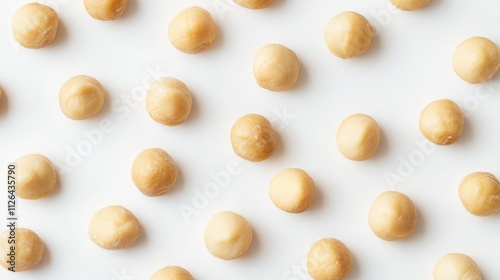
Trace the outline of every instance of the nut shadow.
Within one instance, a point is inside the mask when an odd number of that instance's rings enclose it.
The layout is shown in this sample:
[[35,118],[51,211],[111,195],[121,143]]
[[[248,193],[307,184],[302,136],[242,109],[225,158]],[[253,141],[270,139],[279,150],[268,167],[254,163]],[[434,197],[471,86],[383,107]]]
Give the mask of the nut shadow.
[[241,258],[242,259],[257,258],[261,250],[260,236],[259,238],[259,236],[254,229],[253,225],[252,227],[252,241],[248,250]]
[[48,247],[46,243],[44,243],[44,252],[42,258],[39,263],[32,271],[34,273],[38,273],[39,270],[46,270],[50,268],[51,264],[51,258],[52,260],[50,248]]
[[5,116],[8,110],[8,96],[1,86],[0,87],[0,117]]
[[69,40],[69,36],[66,25],[65,25],[64,21],[63,21],[59,19],[58,24],[56,36],[54,40],[48,47],[54,46],[58,46],[62,45]]
[[126,9],[122,15],[116,20],[122,20],[127,19],[136,15],[140,10],[139,1],[137,0],[128,0],[128,4]]
[[317,187],[319,186],[315,183],[315,188],[314,199],[310,207],[305,211],[308,212],[313,212],[320,211],[323,207],[325,204],[325,200],[323,195],[323,191],[321,187]]

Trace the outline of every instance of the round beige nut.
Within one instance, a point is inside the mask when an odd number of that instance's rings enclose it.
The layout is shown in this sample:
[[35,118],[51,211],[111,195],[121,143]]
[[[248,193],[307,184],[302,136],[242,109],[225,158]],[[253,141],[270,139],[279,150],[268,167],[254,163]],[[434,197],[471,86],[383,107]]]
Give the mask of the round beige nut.
[[178,125],[185,121],[191,112],[192,102],[192,98],[190,92],[184,83],[174,78],[161,78],[152,84],[148,91],[146,99],[146,107],[149,114],[154,120],[165,125],[172,126]]
[[462,133],[464,125],[464,116],[458,105],[453,101],[446,99],[433,101],[422,110],[420,118],[420,130],[427,140],[439,145],[449,145],[457,141]]
[[222,211],[213,216],[207,225],[205,233],[205,243],[206,247],[211,254],[216,257],[225,260],[230,260],[238,258],[247,252],[252,240],[252,228],[245,218],[236,213],[228,211]]
[[353,114],[342,121],[337,132],[337,145],[339,150],[343,156],[351,160],[361,161],[372,157],[375,153],[378,147],[380,140],[380,129],[376,121],[368,115],[362,114]]
[[306,261],[307,271],[313,280],[341,280],[346,278],[349,274],[352,268],[353,259],[351,253],[344,243],[334,238],[325,238],[316,242],[310,249],[307,256],[307,263]]
[[177,266],[168,266],[161,269],[156,272],[151,276],[150,280],[195,280],[193,276],[185,269],[181,267]]
[[193,6],[194,7],[189,7],[183,10],[175,16],[174,16],[169,25],[168,32],[168,36],[171,43],[179,50],[185,53],[192,54],[203,52],[211,46],[215,40],[217,34],[216,25],[210,13],[204,9],[199,7]]
[[398,8],[405,11],[411,11],[419,9],[424,7],[428,4],[429,0],[390,0],[391,3]]
[[[15,245],[14,256],[15,254],[15,272],[25,271],[36,267],[41,260],[45,249],[43,242],[37,234],[31,230],[26,228],[17,228],[15,231],[7,230],[0,234],[0,265],[7,269],[12,267],[10,256],[7,254],[12,254],[11,246]],[[15,244],[9,243],[9,240],[15,240]]]
[[18,43],[27,48],[36,49],[43,48],[52,42],[55,38],[58,26],[58,15],[53,9],[45,5],[37,3],[29,3],[20,7],[14,14],[12,18],[12,30],[14,37]]
[[262,161],[271,156],[275,149],[277,144],[277,134],[269,121],[263,116],[255,114],[247,114],[236,121],[232,127],[231,132],[231,138],[232,148],[238,156],[249,161],[256,162]]
[[472,258],[464,254],[455,253],[451,253],[442,257],[436,264],[433,272],[434,280],[482,280],[481,273],[477,265]]
[[474,84],[480,83],[488,80],[493,77],[500,67],[500,50],[497,45],[488,39],[483,37],[472,37],[462,42],[455,50],[452,60],[452,65],[455,72],[461,79],[469,83]]
[[297,55],[291,50],[280,44],[271,44],[262,47],[256,52],[253,63],[253,70],[254,76],[258,85],[271,91],[286,91],[292,89],[296,84],[299,74],[300,64]]
[[233,0],[235,3],[243,7],[251,9],[260,9],[265,8],[271,6],[274,2],[274,0]]
[[351,58],[362,54],[367,51],[371,44],[372,39],[374,35],[374,31],[367,19],[363,16],[355,12],[342,12],[331,19],[327,25],[324,32],[324,37],[329,50],[335,55],[344,59]]
[[161,149],[157,148],[150,149],[147,149],[140,153],[135,159],[132,166],[132,178],[135,185],[144,195],[151,196],[159,196],[168,192],[176,182],[177,176],[177,168],[173,160],[168,153]]
[[89,237],[94,243],[102,248],[112,250],[127,248],[133,245],[136,241],[140,233],[140,224],[136,217],[128,210],[122,206],[112,205],[101,209],[94,213],[89,224]]
[[500,211],[500,183],[494,175],[486,172],[476,172],[466,176],[461,182],[459,188],[459,196],[462,203],[467,210],[472,214],[478,216],[488,216]]
[[274,204],[281,210],[291,213],[299,213],[308,209],[314,199],[315,188],[313,180],[306,171],[296,168],[291,168],[283,171],[274,176],[270,184],[270,197]]
[[123,14],[126,9],[128,4],[128,0],[84,0],[84,5],[89,15],[95,19],[99,20],[108,21],[114,20],[118,18]]
[[57,176],[56,171],[50,160],[43,156],[38,154],[29,154],[16,159],[16,166],[17,171],[16,178],[17,182],[16,189],[16,193],[18,197],[31,200],[38,199],[48,196],[53,191],[57,181]]
[[105,91],[101,84],[93,77],[82,75],[78,75],[69,79],[64,83],[59,92],[59,105],[64,115],[73,120],[81,120],[91,118],[100,112],[103,106],[105,97]]
[[374,233],[380,238],[387,241],[393,241],[405,239],[413,233],[416,227],[417,219],[417,211],[415,206],[411,199],[404,194],[394,191],[387,191],[377,197],[371,207],[369,214],[369,226]]

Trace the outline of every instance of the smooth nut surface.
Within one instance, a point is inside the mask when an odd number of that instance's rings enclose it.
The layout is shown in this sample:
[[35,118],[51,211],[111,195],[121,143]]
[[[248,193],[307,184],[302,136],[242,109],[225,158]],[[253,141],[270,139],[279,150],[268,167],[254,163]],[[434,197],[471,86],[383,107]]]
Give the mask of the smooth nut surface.
[[[43,257],[45,247],[39,236],[31,230],[26,228],[17,228],[15,232],[15,256],[15,272],[25,271],[36,267]],[[9,243],[9,239],[12,235],[10,230],[5,230],[0,235],[0,265],[7,269],[12,265],[8,263],[11,257],[7,255],[11,253],[10,247],[14,245],[14,244]]]
[[497,45],[487,38],[481,37],[472,37],[465,40],[455,49],[452,60],[452,65],[455,72],[461,79],[469,83],[476,84],[486,81],[493,77],[500,67],[500,50]]
[[127,248],[133,245],[136,241],[140,233],[140,224],[136,217],[127,209],[118,205],[113,205],[101,209],[94,213],[89,224],[89,237],[94,243],[102,248],[111,250]]
[[476,172],[466,176],[461,182],[459,188],[459,196],[462,203],[467,210],[472,214],[478,216],[488,216],[500,211],[500,183],[496,177],[490,173],[484,172]]
[[292,89],[296,84],[299,74],[300,64],[297,56],[293,51],[282,45],[278,44],[271,44],[262,47],[256,52],[253,63],[253,70],[254,76],[258,85],[271,91],[284,91]]
[[420,118],[420,124],[419,124],[421,133],[425,136],[425,138],[434,143],[440,145],[448,145],[457,141],[462,133],[464,125],[464,116],[458,105],[454,102],[448,99],[443,99],[432,102],[422,110]]
[[150,280],[195,280],[195,278],[185,269],[181,267],[177,266],[168,266],[159,270],[153,274],[150,278]]
[[271,156],[275,149],[277,144],[277,134],[269,121],[263,116],[255,114],[248,114],[237,120],[232,127],[231,132],[231,141],[232,147],[236,154],[244,159],[254,162],[258,162],[266,159]]
[[238,258],[246,252],[250,246],[252,239],[252,228],[245,218],[236,213],[228,211],[222,211],[213,216],[207,225],[205,233],[205,243],[206,247],[211,254],[216,257],[225,260],[230,260]]
[[16,195],[21,198],[34,200],[35,199],[39,199],[47,196],[53,191],[57,181],[57,176],[56,171],[50,160],[43,156],[38,154],[29,154],[16,159],[16,165],[17,171],[16,178],[17,182],[16,189]]
[[176,182],[177,176],[177,168],[173,160],[168,153],[161,149],[157,148],[150,149],[147,149],[140,153],[135,159],[132,166],[132,179],[137,188],[144,194],[148,196],[159,196],[168,192]]
[[274,204],[281,210],[292,213],[299,213],[308,209],[314,199],[315,188],[313,180],[307,172],[301,169],[295,168],[290,168],[280,172],[272,178],[270,185],[270,197]]
[[192,96],[186,85],[182,82],[174,78],[161,78],[153,83],[149,88],[146,99],[146,107],[149,114],[154,120],[165,125],[172,126],[178,125],[185,121],[191,112],[192,104]]
[[89,15],[95,19],[106,21],[114,20],[118,18],[123,14],[126,9],[128,4],[128,0],[84,0],[84,5]]
[[82,75],[78,75],[69,79],[64,83],[59,92],[59,103],[61,110],[69,119],[80,120],[91,118],[100,112],[103,106],[105,97],[105,92],[103,86],[93,77]]
[[362,114],[353,114],[342,121],[337,132],[337,145],[339,150],[343,156],[351,160],[361,161],[372,157],[375,153],[378,147],[380,140],[380,129],[376,121],[368,115]]
[[472,258],[464,254],[456,253],[451,253],[442,257],[436,264],[433,271],[434,280],[482,280],[481,273],[477,265]]
[[11,24],[14,37],[18,43],[27,48],[35,49],[42,48],[54,41],[57,32],[58,24],[58,15],[53,9],[45,5],[37,3],[29,3],[20,7],[13,15]]
[[168,36],[171,43],[179,50],[185,53],[192,54],[203,52],[211,46],[215,40],[217,34],[216,25],[210,13],[204,9],[199,7],[193,6],[194,7],[189,7],[183,10],[175,16],[174,16],[169,25],[168,32]]
[[346,278],[349,274],[352,268],[353,259],[351,253],[344,243],[334,238],[325,238],[316,242],[310,249],[307,256],[307,271],[313,280],[341,280]]
[[374,33],[373,28],[365,17],[355,12],[342,12],[331,19],[327,25],[324,32],[324,38],[329,49],[333,54],[341,58],[345,59],[361,55],[362,54],[367,51],[371,44]]
[[413,233],[416,227],[417,219],[417,211],[415,206],[411,199],[404,194],[394,191],[387,191],[377,197],[371,207],[369,214],[369,226],[374,233],[380,238],[387,241],[393,241],[405,239]]
[[274,0],[233,0],[235,3],[243,7],[251,9],[260,9],[265,8],[271,6],[274,2]]
[[429,0],[390,0],[391,3],[398,8],[405,11],[411,11],[419,9],[424,7],[428,4]]

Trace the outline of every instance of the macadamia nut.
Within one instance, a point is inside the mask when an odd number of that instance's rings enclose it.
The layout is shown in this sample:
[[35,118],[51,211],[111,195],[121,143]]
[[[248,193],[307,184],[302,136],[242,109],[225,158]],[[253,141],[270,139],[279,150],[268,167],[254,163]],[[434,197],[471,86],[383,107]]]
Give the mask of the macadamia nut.
[[16,165],[17,171],[16,178],[17,182],[16,191],[17,196],[21,198],[33,200],[42,198],[47,196],[53,191],[57,181],[57,176],[56,171],[50,160],[43,156],[38,154],[29,154],[16,159]]
[[457,141],[462,133],[464,125],[464,116],[458,105],[454,102],[447,99],[433,101],[422,110],[420,118],[420,130],[427,140],[439,145],[448,145]]
[[297,55],[291,50],[282,45],[276,44],[272,44],[261,47],[255,54],[253,65],[253,70],[254,76],[258,85],[271,91],[286,91],[292,89],[296,84],[299,74],[300,65]]
[[277,144],[277,135],[274,129],[268,120],[263,116],[255,114],[249,114],[242,117],[235,122],[231,130],[231,141],[233,149],[238,156],[249,161],[256,162],[262,161],[271,156],[275,149]]
[[271,6],[274,2],[274,0],[233,0],[235,3],[243,7],[251,9],[260,9],[265,8]]
[[107,21],[114,20],[118,18],[123,14],[126,9],[128,4],[128,0],[84,0],[84,4],[87,11],[89,15],[95,19],[100,20]]
[[165,125],[172,126],[178,125],[185,121],[191,112],[192,102],[191,94],[184,83],[174,78],[161,78],[152,84],[148,91],[146,99],[146,107],[149,114],[154,120]]
[[387,191],[378,196],[373,203],[369,213],[369,225],[372,231],[381,239],[388,241],[402,240],[410,236],[415,231],[417,220],[417,211],[415,206],[411,199],[404,194],[394,191]]
[[20,7],[14,14],[12,18],[12,30],[14,37],[18,43],[27,48],[36,49],[42,48],[54,41],[57,32],[58,24],[58,15],[53,9],[45,5],[37,3],[29,3]]
[[362,114],[353,114],[342,121],[337,132],[337,145],[339,150],[343,156],[351,160],[361,161],[372,157],[375,153],[378,147],[380,140],[380,129],[376,121],[368,115]]
[[311,247],[307,256],[307,271],[313,280],[341,280],[346,278],[349,274],[351,272],[353,260],[351,253],[344,243],[334,238],[325,238],[318,241]]
[[433,275],[435,280],[482,280],[481,273],[477,265],[472,258],[464,254],[455,253],[451,253],[444,256],[437,262],[434,268]]
[[137,156],[132,165],[132,178],[134,183],[142,193],[148,196],[159,196],[168,192],[176,182],[177,174],[177,168],[173,160],[168,153],[161,149],[157,148],[153,148],[151,149],[146,149]]
[[116,205],[103,208],[94,213],[90,221],[89,228],[89,237],[94,243],[102,248],[111,250],[127,248],[133,245],[136,241],[140,233],[140,224],[136,217],[128,210],[121,206]]
[[195,280],[195,278],[185,269],[181,267],[177,266],[168,266],[161,269],[156,272],[151,276],[150,280]]
[[371,44],[372,39],[374,35],[374,31],[367,19],[363,16],[355,12],[343,12],[332,18],[327,25],[324,32],[324,37],[329,50],[335,55],[344,59],[351,58],[362,54],[367,51]]
[[238,214],[228,211],[222,211],[213,216],[206,227],[205,236],[205,243],[206,247],[211,254],[216,257],[225,260],[230,260],[238,258],[244,254],[248,249],[252,240],[252,228],[245,218]]
[[64,83],[59,92],[59,103],[61,110],[69,119],[80,120],[91,118],[100,112],[103,106],[105,97],[105,91],[101,84],[93,77],[83,75],[79,75],[71,78]]
[[390,0],[391,3],[398,8],[405,11],[411,11],[419,9],[424,7],[428,4],[429,0]]
[[459,196],[462,203],[467,210],[472,214],[478,216],[488,216],[500,211],[500,183],[494,175],[486,172],[476,172],[466,176],[461,182],[459,188]]
[[481,37],[472,37],[462,42],[455,50],[452,60],[452,65],[455,72],[461,79],[469,83],[474,84],[480,83],[488,80],[493,77],[500,67],[500,50],[497,45],[487,38]]
[[[43,257],[45,247],[39,236],[31,230],[26,228],[16,228],[15,233],[8,229],[0,234],[0,265],[7,269],[12,266],[9,262],[11,257],[7,255],[11,253],[11,246],[15,246],[14,255],[15,253],[15,272],[25,271],[36,267]],[[14,235],[15,244],[9,242],[10,238]]]
[[216,25],[210,13],[204,9],[199,7],[193,6],[185,9],[175,16],[174,16],[169,25],[168,32],[168,36],[171,43],[179,50],[185,53],[192,54],[203,52],[211,46],[215,40],[217,34]]
[[304,211],[309,208],[314,199],[315,187],[312,179],[306,171],[296,168],[290,168],[279,173],[271,180],[270,187],[270,197],[274,204],[281,210],[292,213],[299,213]]

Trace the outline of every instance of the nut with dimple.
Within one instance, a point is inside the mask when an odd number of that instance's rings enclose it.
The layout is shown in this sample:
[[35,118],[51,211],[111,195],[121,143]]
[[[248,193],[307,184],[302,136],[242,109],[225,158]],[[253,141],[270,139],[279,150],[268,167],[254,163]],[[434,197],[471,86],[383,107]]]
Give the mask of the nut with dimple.
[[253,232],[251,226],[244,217],[236,213],[229,211],[222,211],[213,216],[208,223],[205,232],[205,244],[209,252],[216,257],[225,260],[232,260],[238,258],[246,253],[251,244]]
[[89,15],[95,19],[106,21],[114,20],[118,18],[123,14],[126,9],[128,4],[128,0],[84,0],[84,4],[87,11]]
[[399,9],[406,11],[413,11],[424,7],[428,4],[429,0],[390,0],[391,3]]
[[343,120],[338,129],[337,134],[337,145],[339,150],[343,156],[351,160],[361,161],[372,157],[375,153],[378,147],[380,140],[380,129],[376,121],[368,115],[358,113],[350,116]]
[[29,154],[16,159],[16,167],[18,170],[16,175],[17,179],[16,193],[18,197],[32,200],[39,199],[48,196],[54,190],[57,180],[57,176],[56,171],[50,160],[44,156],[37,154]]
[[58,26],[58,15],[53,9],[45,5],[37,3],[29,3],[17,9],[12,18],[12,30],[15,40],[24,47],[34,49],[43,48],[52,42],[55,38]]
[[457,104],[451,100],[447,99],[433,101],[423,109],[421,113],[419,125],[421,133],[425,136],[425,138],[434,143],[440,145],[450,145],[458,140],[462,133],[464,125],[464,116],[461,110]]
[[83,75],[79,75],[71,78],[64,83],[59,92],[59,102],[60,108],[64,115],[73,120],[81,120],[90,118],[98,114],[101,110],[103,106],[105,97],[105,92],[103,86],[93,77]]
[[462,180],[459,187],[459,196],[462,203],[466,209],[468,211],[472,214],[478,216],[488,216],[500,211],[500,183],[496,177],[490,173],[486,172],[476,172],[468,175],[464,178]]
[[269,121],[263,116],[255,114],[247,114],[236,121],[232,127],[230,135],[232,147],[235,153],[240,157],[249,161],[256,162],[262,161],[271,156],[275,149],[277,144],[277,134]]
[[452,60],[452,65],[455,72],[461,79],[469,83],[476,84],[489,80],[493,77],[500,67],[500,50],[497,45],[487,38],[481,37],[473,37],[464,41],[455,49]]
[[[15,259],[15,272],[25,271],[36,267],[41,260],[43,256],[45,249],[43,242],[37,234],[31,230],[26,228],[17,228],[15,231],[15,239],[10,239],[12,235],[10,230],[6,230],[0,234],[0,265],[7,269],[12,267],[11,258],[8,254],[11,254],[11,249],[14,244],[15,249],[14,253]],[[15,240],[15,244],[10,241]]]
[[159,196],[168,192],[176,182],[177,176],[177,168],[173,160],[168,153],[161,149],[157,148],[150,149],[147,149],[140,153],[135,159],[132,166],[132,178],[135,185],[144,195],[151,196]]
[[280,172],[272,178],[270,185],[270,189],[269,193],[272,201],[281,210],[291,213],[299,213],[307,210],[314,200],[315,188],[313,180],[307,172],[301,169],[295,168],[290,168]]
[[451,253],[442,257],[436,264],[434,268],[433,273],[434,280],[480,280],[482,279],[480,270],[474,260],[468,256],[464,254],[456,253]]
[[188,117],[191,111],[192,105],[192,97],[190,91],[184,83],[174,78],[167,77],[169,78],[162,78],[154,82],[149,89],[146,98],[146,107],[149,114],[154,120],[168,126],[174,126],[183,123]]
[[258,85],[271,91],[284,91],[292,89],[295,85],[299,76],[300,64],[297,56],[293,51],[282,45],[278,44],[271,44],[262,47],[256,52],[253,63],[253,70],[254,76]]
[[153,274],[150,278],[150,280],[195,280],[193,276],[185,269],[181,267],[177,266],[168,266],[159,270]]
[[334,238],[325,238],[316,242],[310,249],[307,256],[307,270],[312,279],[317,280],[341,280],[346,278],[352,270],[353,259],[350,251],[344,243]]
[[235,3],[243,7],[251,9],[260,9],[265,8],[271,6],[274,2],[274,0],[233,0]]

